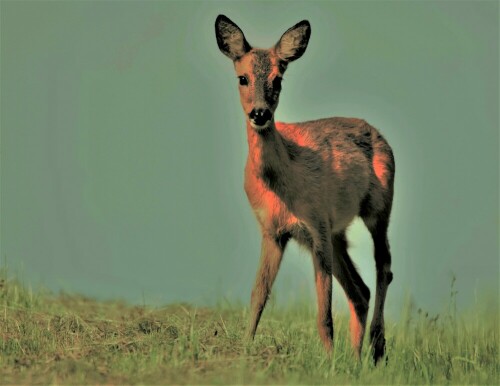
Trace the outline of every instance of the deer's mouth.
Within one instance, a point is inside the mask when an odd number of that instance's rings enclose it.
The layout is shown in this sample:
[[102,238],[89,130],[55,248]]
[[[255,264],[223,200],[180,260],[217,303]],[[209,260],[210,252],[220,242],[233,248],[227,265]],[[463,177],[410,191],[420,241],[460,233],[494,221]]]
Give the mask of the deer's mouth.
[[271,124],[271,121],[269,120],[262,124],[259,124],[252,119],[249,120],[249,121],[252,128],[256,130],[257,131],[261,131],[265,130],[269,128]]

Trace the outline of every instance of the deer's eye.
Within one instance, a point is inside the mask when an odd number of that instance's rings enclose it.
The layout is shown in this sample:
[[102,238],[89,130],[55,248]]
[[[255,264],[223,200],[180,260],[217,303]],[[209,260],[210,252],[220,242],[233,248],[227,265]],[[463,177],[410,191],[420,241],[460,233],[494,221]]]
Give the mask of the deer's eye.
[[272,85],[273,83],[273,89],[276,91],[282,90],[281,89],[282,78],[278,76],[276,76],[273,80]]
[[240,85],[244,86],[248,85],[248,79],[244,76],[238,76],[239,82]]

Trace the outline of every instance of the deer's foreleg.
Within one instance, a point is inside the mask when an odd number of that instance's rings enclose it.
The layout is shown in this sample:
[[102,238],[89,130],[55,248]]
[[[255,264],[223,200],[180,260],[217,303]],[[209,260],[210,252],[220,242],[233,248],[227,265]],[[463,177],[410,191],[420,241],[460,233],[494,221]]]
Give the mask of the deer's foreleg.
[[332,245],[329,239],[330,237],[326,230],[319,234],[317,240],[314,241],[313,252],[313,258],[318,307],[318,319],[317,319],[319,334],[323,344],[328,352],[331,352],[333,345],[333,324],[331,308],[332,296],[332,272],[333,254]]
[[253,339],[262,313],[265,306],[278,271],[283,254],[284,248],[286,244],[286,238],[277,238],[270,235],[264,234],[262,241],[260,263],[251,297],[251,311],[250,322],[247,334],[248,338]]

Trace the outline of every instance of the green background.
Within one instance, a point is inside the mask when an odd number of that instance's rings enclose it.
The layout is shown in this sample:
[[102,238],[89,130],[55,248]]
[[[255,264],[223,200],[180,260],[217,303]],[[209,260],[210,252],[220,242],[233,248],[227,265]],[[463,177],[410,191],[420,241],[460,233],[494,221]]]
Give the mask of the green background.
[[[330,116],[360,116],[381,130],[393,147],[397,163],[396,192],[390,232],[395,280],[389,290],[388,307],[395,310],[409,293],[422,308],[433,309],[448,302],[452,273],[457,277],[458,300],[463,307],[472,304],[483,291],[491,291],[498,301],[499,257],[499,141],[498,96],[499,76],[498,2],[113,2],[35,2],[1,1],[1,259],[28,282],[104,298],[123,298],[135,302],[160,303],[184,301],[207,304],[226,299],[248,301],[258,262],[260,234],[243,190],[243,170],[247,152],[245,128],[232,63],[218,51],[213,26],[217,14],[224,13],[241,27],[251,45],[271,47],[286,29],[304,18],[312,23],[312,36],[305,56],[288,67],[276,119],[291,122]],[[294,244],[287,251],[274,291],[280,303],[315,297],[311,258]],[[350,228],[351,254],[372,291],[375,277],[370,237],[359,221]],[[343,292],[336,286],[333,301],[344,305]]]

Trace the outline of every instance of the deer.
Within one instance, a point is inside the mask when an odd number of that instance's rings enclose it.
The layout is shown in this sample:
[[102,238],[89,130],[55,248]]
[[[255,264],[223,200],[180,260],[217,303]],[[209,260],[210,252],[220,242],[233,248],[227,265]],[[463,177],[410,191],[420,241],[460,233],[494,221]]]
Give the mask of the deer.
[[311,33],[310,23],[305,19],[288,29],[274,46],[268,49],[254,48],[249,44],[240,28],[226,16],[218,15],[215,22],[215,31],[218,47],[223,54],[232,60],[237,77],[241,104],[245,115],[248,153],[244,174],[244,190],[259,225],[262,236],[260,262],[251,296],[249,325],[246,337],[253,340],[281,262],[286,245],[292,239],[311,252],[313,262],[318,311],[317,322],[320,339],[328,354],[332,354],[334,329],[332,317],[332,277],[336,278],[346,295],[350,311],[350,328],[351,342],[356,358],[360,359],[366,326],[371,292],[359,274],[348,252],[346,229],[356,217],[361,217],[373,239],[376,274],[376,294],[372,321],[370,327],[371,355],[376,364],[385,354],[384,305],[388,287],[392,280],[390,247],[388,240],[388,228],[394,189],[395,163],[392,149],[379,131],[362,119],[339,117],[325,118],[297,123],[285,123],[274,120],[282,85],[283,76],[289,64],[302,56],[307,48]]

